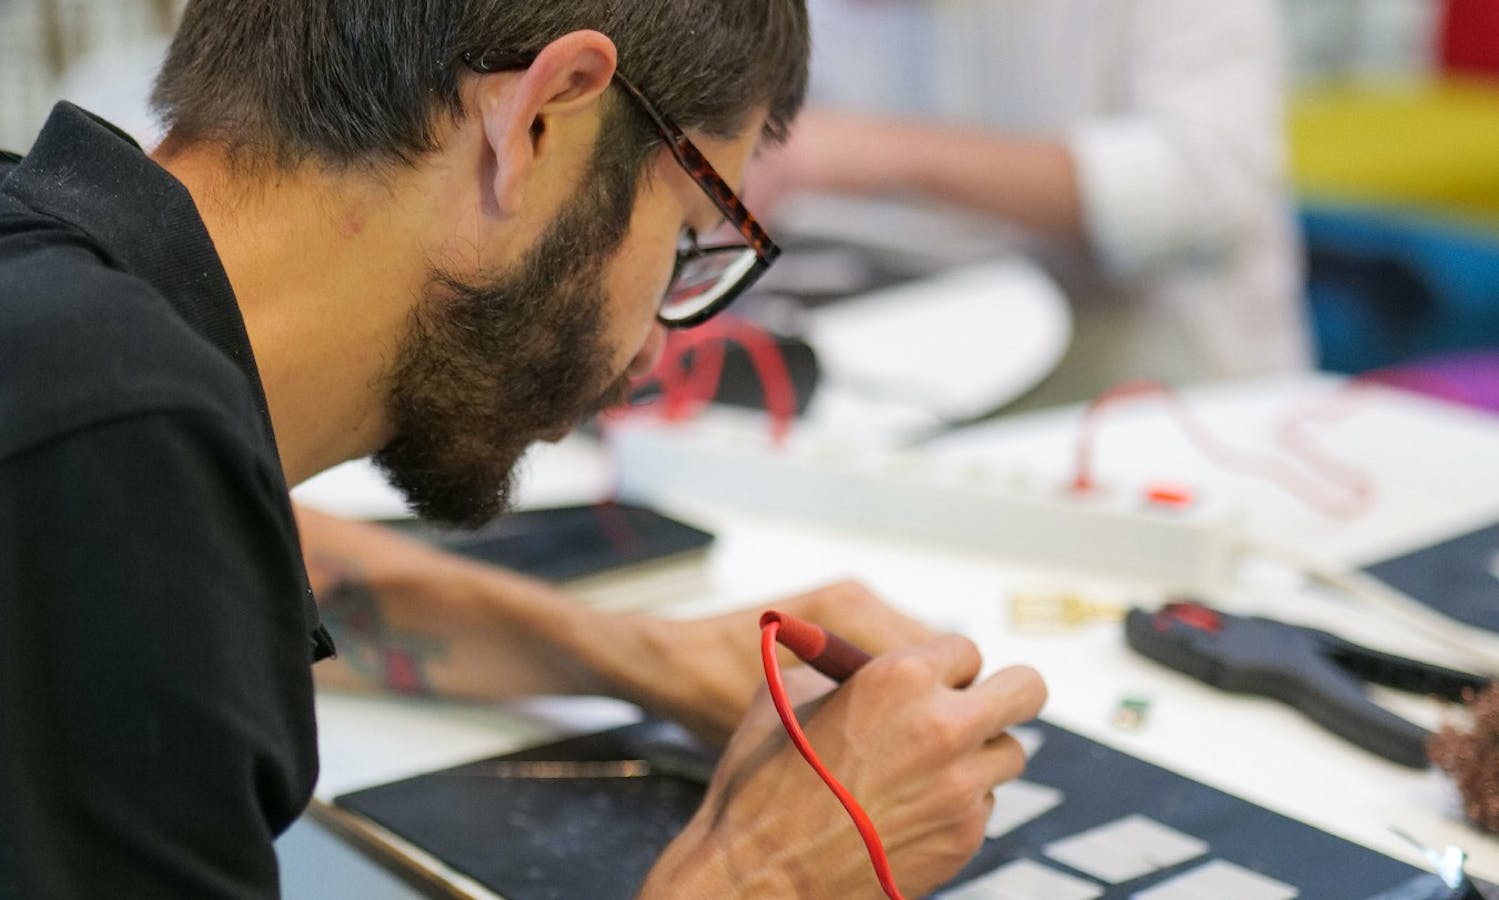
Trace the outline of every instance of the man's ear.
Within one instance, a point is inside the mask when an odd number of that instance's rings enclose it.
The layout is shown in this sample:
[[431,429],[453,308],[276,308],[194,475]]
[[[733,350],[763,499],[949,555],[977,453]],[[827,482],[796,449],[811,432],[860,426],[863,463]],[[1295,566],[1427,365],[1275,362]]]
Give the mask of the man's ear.
[[559,118],[596,109],[614,74],[617,56],[614,42],[598,31],[574,31],[548,44],[517,78],[484,78],[480,83],[477,102],[487,146],[494,159],[492,197],[498,211],[504,215],[514,214],[523,204],[527,180],[534,174],[540,155],[552,148],[549,131]]

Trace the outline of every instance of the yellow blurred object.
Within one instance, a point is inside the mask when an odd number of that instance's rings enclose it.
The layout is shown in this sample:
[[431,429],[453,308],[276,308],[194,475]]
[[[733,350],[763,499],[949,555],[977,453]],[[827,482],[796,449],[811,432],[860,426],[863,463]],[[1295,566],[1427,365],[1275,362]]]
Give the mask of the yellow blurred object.
[[1448,79],[1406,84],[1372,83],[1303,89],[1292,100],[1288,130],[1292,172],[1298,191],[1307,199],[1411,206],[1499,225],[1499,80]]
[[1123,604],[1097,600],[1074,592],[1024,590],[1010,595],[1010,622],[1017,631],[1029,633],[1045,633],[1071,630],[1093,622],[1117,622],[1123,619],[1127,609]]

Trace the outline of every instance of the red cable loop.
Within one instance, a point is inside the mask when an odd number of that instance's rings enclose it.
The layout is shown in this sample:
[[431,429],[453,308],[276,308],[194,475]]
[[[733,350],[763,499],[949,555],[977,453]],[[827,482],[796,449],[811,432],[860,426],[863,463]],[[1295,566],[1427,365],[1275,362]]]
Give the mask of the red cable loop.
[[770,695],[776,710],[792,742],[802,756],[838,799],[848,813],[864,842],[872,865],[881,886],[890,900],[904,900],[895,883],[888,858],[873,822],[851,794],[825,767],[817,756],[795,716],[782,679],[776,652],[776,637],[781,623],[772,620],[765,623],[762,629],[761,652]]
[[[616,423],[649,408],[658,408],[662,419],[672,422],[690,419],[708,405],[716,394],[722,374],[726,342],[731,339],[744,346],[761,384],[773,442],[780,445],[787,436],[795,416],[796,395],[785,360],[774,340],[766,333],[744,320],[729,316],[722,316],[694,329],[670,332],[660,359],[650,373],[636,380],[633,385],[637,390],[655,382],[661,386],[661,397],[604,411],[599,418],[602,438],[609,443]],[[618,497],[619,472],[614,471],[609,497]],[[692,366],[687,365],[688,353],[694,353]]]
[[[697,402],[695,412],[708,404],[716,393],[721,382],[727,347],[727,339],[717,324],[709,322],[706,327],[712,330],[701,333],[696,344],[693,364],[687,374],[688,396]],[[685,365],[685,353],[683,359]]]
[[1360,377],[1349,381],[1337,391],[1284,415],[1279,425],[1278,441],[1305,466],[1330,482],[1337,483],[1352,497],[1367,505],[1373,502],[1374,487],[1366,475],[1326,452],[1306,434],[1306,427],[1315,424],[1332,424],[1343,420],[1356,412],[1378,382]]
[[728,336],[745,348],[761,384],[766,410],[771,419],[772,438],[777,444],[785,440],[795,416],[796,399],[794,386],[784,357],[773,339],[768,333],[745,320],[734,317],[720,317],[721,326]]
[[[710,402],[717,390],[722,374],[726,342],[718,323],[710,322],[691,331],[668,334],[666,352],[654,375],[659,373],[665,401],[663,415],[667,421],[682,421],[693,417]],[[688,355],[693,357],[689,366]]]
[[669,334],[661,360],[641,385],[654,381],[662,387],[661,416],[668,421],[680,421],[692,418],[711,402],[717,392],[723,369],[726,343],[731,340],[745,349],[762,389],[766,411],[769,415],[772,439],[779,445],[788,434],[795,416],[796,394],[786,362],[772,336],[745,320],[730,316],[721,316],[701,326]]
[[[1122,401],[1143,396],[1160,396],[1182,433],[1204,456],[1224,468],[1273,483],[1307,505],[1333,518],[1349,518],[1366,512],[1373,499],[1374,487],[1363,473],[1335,460],[1300,436],[1296,429],[1310,419],[1309,415],[1285,421],[1280,438],[1292,455],[1328,483],[1323,485],[1281,459],[1235,448],[1219,440],[1197,419],[1183,399],[1171,387],[1152,381],[1139,380],[1122,383],[1095,398],[1084,411],[1076,445],[1073,489],[1082,493],[1095,487],[1092,468],[1099,425],[1104,410]],[[1336,487],[1336,492],[1329,493],[1329,484]]]

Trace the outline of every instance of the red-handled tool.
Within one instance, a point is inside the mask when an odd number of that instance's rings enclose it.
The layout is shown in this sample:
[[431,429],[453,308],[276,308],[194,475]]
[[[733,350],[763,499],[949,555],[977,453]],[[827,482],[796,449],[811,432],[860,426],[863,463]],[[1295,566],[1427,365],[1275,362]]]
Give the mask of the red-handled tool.
[[788,614],[768,610],[759,618],[762,630],[772,623],[779,624],[774,638],[804,662],[819,672],[839,682],[845,681],[872,658],[869,654],[832,632]]

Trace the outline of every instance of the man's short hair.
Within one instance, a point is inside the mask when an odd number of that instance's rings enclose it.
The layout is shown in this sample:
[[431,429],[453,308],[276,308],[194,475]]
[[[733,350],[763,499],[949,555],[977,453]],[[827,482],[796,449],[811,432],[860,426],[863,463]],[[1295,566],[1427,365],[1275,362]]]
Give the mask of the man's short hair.
[[[809,41],[805,0],[190,0],[153,93],[153,104],[175,144],[213,142],[254,160],[288,167],[309,160],[336,167],[413,162],[434,149],[444,116],[456,119],[464,114],[458,88],[464,52],[537,53],[553,40],[578,29],[597,29],[616,42],[620,69],[677,124],[723,138],[739,136],[752,110],[768,108],[767,136],[781,138],[805,95]],[[620,138],[649,144],[653,133],[643,126]]]

